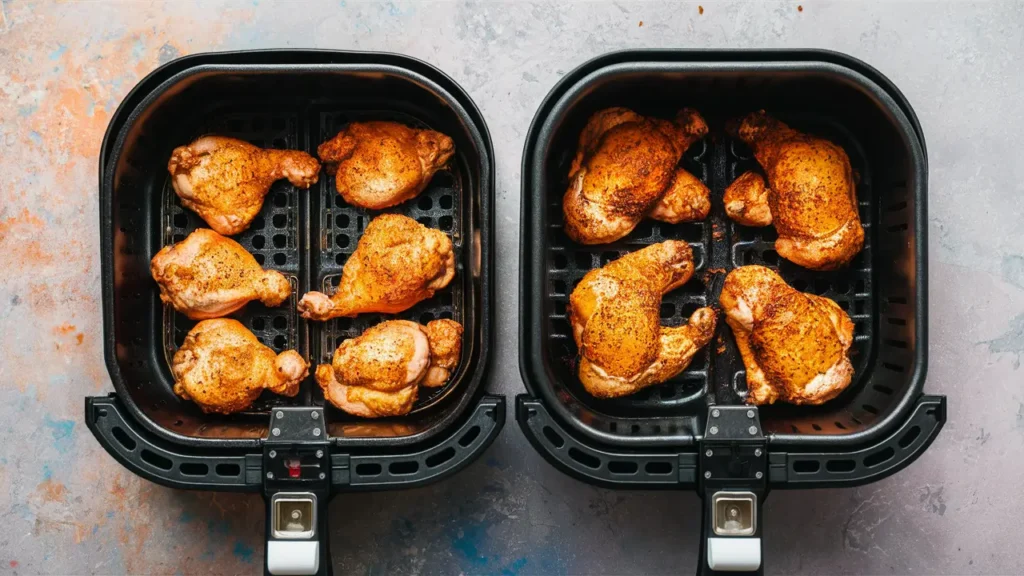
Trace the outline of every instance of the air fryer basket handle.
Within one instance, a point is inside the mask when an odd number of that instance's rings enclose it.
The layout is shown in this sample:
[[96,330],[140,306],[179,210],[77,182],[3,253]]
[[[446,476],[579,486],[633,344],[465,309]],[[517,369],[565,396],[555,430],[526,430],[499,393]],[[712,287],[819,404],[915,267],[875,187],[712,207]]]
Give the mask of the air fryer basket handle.
[[[264,575],[277,576],[286,575],[331,576],[333,572],[330,549],[329,517],[328,508],[329,496],[316,499],[316,538],[312,540],[290,541],[275,538],[272,516],[273,495],[263,494],[266,508],[264,567]],[[276,493],[280,496],[288,494]]]
[[545,459],[559,470],[584,482],[611,488],[651,489],[656,488],[697,488],[697,455],[693,452],[629,452],[604,446],[592,445],[570,433],[548,410],[543,402],[526,394],[516,397],[516,420],[530,443]]
[[492,443],[503,427],[505,420],[505,397],[496,395],[483,395],[473,409],[467,410],[469,417],[449,435],[427,446],[418,448],[411,452],[367,454],[332,454],[332,483],[336,492],[369,491],[417,487],[432,483],[455,473],[477,459]]
[[762,529],[762,510],[764,495],[758,494],[754,503],[753,510],[756,521],[756,528],[753,534],[748,536],[724,537],[716,535],[713,529],[713,510],[714,502],[710,496],[704,497],[697,576],[735,575],[742,576],[764,576],[764,563]]
[[261,485],[262,457],[260,453],[220,455],[170,444],[156,437],[135,419],[114,393],[107,396],[85,397],[86,424],[101,446],[116,460],[130,471],[148,480],[171,488],[186,489],[257,492]]

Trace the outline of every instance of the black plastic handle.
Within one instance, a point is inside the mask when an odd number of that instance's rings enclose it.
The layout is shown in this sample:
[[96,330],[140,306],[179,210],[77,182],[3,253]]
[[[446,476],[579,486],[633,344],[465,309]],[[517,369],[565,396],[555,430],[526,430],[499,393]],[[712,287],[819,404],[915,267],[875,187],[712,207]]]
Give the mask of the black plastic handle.
[[258,492],[261,487],[262,455],[257,452],[251,455],[215,455],[194,449],[172,445],[154,436],[134,419],[114,393],[108,396],[85,398],[86,424],[97,440],[110,455],[127,469],[148,480],[171,488],[252,492]]
[[332,484],[336,491],[366,491],[417,487],[440,480],[457,472],[472,462],[490,446],[504,425],[505,419],[505,397],[485,394],[462,425],[449,435],[430,445],[412,452],[396,454],[364,454],[358,455],[332,454]]
[[[696,452],[628,452],[586,442],[570,434],[548,411],[543,402],[528,395],[521,395],[516,398],[516,419],[527,438],[537,451],[559,470],[581,481],[606,487],[636,489],[667,488],[697,488],[698,459]],[[877,481],[902,469],[918,458],[936,438],[946,421],[946,397],[922,395],[905,421],[889,435],[876,443],[850,451],[774,452],[769,441],[768,457],[769,461],[768,484],[771,489],[789,489],[855,486]]]
[[937,436],[947,420],[946,396],[921,395],[905,420],[892,433],[876,442],[853,450],[837,451],[779,452],[772,450],[769,442],[769,484],[772,489],[831,488],[856,486],[878,481],[906,467],[924,453]]
[[[217,455],[197,449],[172,445],[154,436],[134,420],[115,395],[85,398],[86,424],[103,448],[127,469],[148,480],[169,487],[181,489],[260,492],[263,485],[263,457],[261,452],[243,455]],[[505,397],[485,394],[461,426],[448,436],[425,447],[418,447],[407,453],[372,455],[331,454],[331,483],[336,491],[383,490],[421,486],[444,478],[465,467],[480,455],[494,441],[505,422]]]
[[696,488],[698,462],[696,452],[628,452],[584,443],[571,434],[549,412],[542,401],[525,394],[516,397],[516,419],[527,438],[536,450],[559,470],[584,482],[611,488],[649,489],[664,488]]

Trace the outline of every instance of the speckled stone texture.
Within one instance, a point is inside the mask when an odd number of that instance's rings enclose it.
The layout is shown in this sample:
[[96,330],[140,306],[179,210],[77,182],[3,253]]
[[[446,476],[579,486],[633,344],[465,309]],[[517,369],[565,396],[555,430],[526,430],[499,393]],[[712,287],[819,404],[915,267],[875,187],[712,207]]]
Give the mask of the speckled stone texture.
[[[774,492],[765,505],[768,573],[947,573],[1019,573],[1024,560],[1019,534],[1024,435],[1024,192],[1022,188],[1024,3],[979,2],[779,2],[549,3],[335,3],[299,4],[196,2],[59,3],[0,0],[0,405],[0,573],[248,573],[260,570],[263,504],[258,496],[172,491],[138,479],[115,463],[96,443],[82,422],[82,397],[111,390],[101,353],[96,157],[104,129],[117,103],[144,74],[179,54],[284,46],[403,52],[435,64],[465,87],[487,118],[497,158],[497,317],[491,389],[511,396],[522,390],[517,359],[519,175],[523,140],[535,109],[552,85],[571,68],[603,52],[630,47],[819,47],[847,52],[877,67],[905,92],[924,125],[930,160],[930,326],[928,391],[949,395],[949,422],[931,449],[907,470],[871,486],[841,491]],[[337,574],[460,573],[687,574],[696,566],[699,501],[694,493],[613,492],[580,484],[556,471],[536,454],[511,420],[492,449],[466,471],[446,482],[418,490],[336,497],[331,506]]]

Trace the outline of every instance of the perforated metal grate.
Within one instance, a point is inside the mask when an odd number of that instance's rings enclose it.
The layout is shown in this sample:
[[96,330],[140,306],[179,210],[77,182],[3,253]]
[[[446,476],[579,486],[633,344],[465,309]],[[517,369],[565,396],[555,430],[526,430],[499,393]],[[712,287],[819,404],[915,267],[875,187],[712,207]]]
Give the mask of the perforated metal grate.
[[[741,403],[746,393],[745,372],[732,341],[732,334],[720,316],[716,338],[697,355],[686,371],[669,381],[627,397],[607,400],[593,398],[581,386],[576,373],[578,352],[567,316],[569,294],[587,272],[638,248],[669,239],[688,240],[694,252],[696,270],[692,279],[684,286],[663,296],[661,315],[664,326],[682,325],[697,308],[708,305],[718,308],[718,298],[726,272],[738,266],[758,263],[776,269],[795,289],[830,297],[849,313],[856,326],[853,360],[858,379],[866,373],[872,354],[873,309],[871,255],[872,226],[875,219],[870,172],[864,152],[842,127],[809,117],[797,124],[804,129],[828,138],[845,148],[859,179],[857,186],[860,214],[866,235],[865,247],[848,268],[833,272],[813,272],[781,259],[774,250],[775,228],[751,228],[733,224],[725,215],[721,200],[725,187],[742,173],[759,166],[747,147],[722,135],[714,135],[693,146],[685,155],[680,165],[699,177],[712,191],[712,215],[703,222],[672,225],[645,219],[627,238],[608,245],[582,246],[565,236],[560,193],[548,206],[549,247],[547,257],[548,297],[553,301],[548,318],[554,368],[562,383],[579,401],[607,416],[601,426],[612,433],[654,435],[675,433],[674,416],[699,412],[710,394],[717,403]],[[567,174],[571,151],[565,151],[559,160],[559,174]],[[559,183],[558,189],[565,190],[566,181]],[[859,386],[856,378],[850,390]]]
[[[586,393],[576,376],[576,359],[578,354],[567,313],[569,295],[587,272],[642,247],[667,240],[687,240],[693,251],[695,262],[695,275],[686,285],[665,295],[662,300],[661,317],[664,325],[681,326],[695,310],[708,304],[708,295],[702,277],[706,269],[708,251],[711,239],[711,222],[706,221],[673,225],[648,219],[641,222],[631,234],[619,241],[611,244],[588,246],[577,244],[566,236],[563,229],[561,196],[549,205],[548,219],[551,243],[549,258],[549,296],[554,302],[553,314],[549,317],[551,344],[557,357],[564,359],[564,381],[578,398],[585,398],[609,412],[638,408],[648,411],[666,411],[701,398],[707,390],[711,355],[709,349],[701,350],[684,372],[665,383],[647,388],[629,397],[609,400],[595,400]],[[710,186],[709,145],[703,141],[691,146],[681,165]]]
[[[874,300],[872,296],[872,225],[874,220],[872,183],[864,152],[854,138],[844,129],[836,124],[804,123],[804,129],[825,137],[842,146],[848,155],[856,175],[859,213],[865,233],[865,242],[862,250],[847,267],[836,271],[818,272],[806,269],[782,259],[773,248],[778,235],[774,227],[754,228],[738,225],[730,220],[728,227],[730,269],[751,264],[764,265],[777,270],[793,288],[832,299],[849,314],[855,326],[853,347],[850,353],[856,374],[863,374],[869,362],[872,342],[872,319],[874,315]],[[746,171],[760,169],[749,148],[737,141],[730,141],[726,149],[727,153],[726,164],[729,184]],[[736,394],[745,394],[746,389],[744,369],[736,368],[732,380]]]
[[[399,318],[425,323],[438,318],[453,319],[465,325],[463,303],[462,265],[464,240],[460,206],[462,178],[457,163],[452,162],[448,169],[437,172],[426,189],[417,197],[392,208],[371,211],[347,204],[337,191],[334,177],[324,174],[314,189],[320,197],[320,237],[316,272],[312,275],[315,289],[331,295],[336,292],[344,264],[355,250],[362,233],[373,218],[382,213],[403,214],[426,226],[444,231],[452,240],[457,268],[455,279],[432,297],[397,315],[365,314],[352,318],[341,318],[322,323],[310,323],[321,327],[317,338],[319,363],[330,363],[337,348],[343,340],[359,336],[364,330],[385,320]],[[414,117],[392,111],[367,111],[351,112],[322,111],[317,114],[319,127],[313,139],[318,143],[333,138],[348,122],[363,120],[392,120],[420,128],[428,128]],[[421,388],[414,410],[424,409],[446,394],[447,389],[458,379],[453,377],[444,388]]]
[[[244,323],[261,342],[279,352],[294,348],[310,359],[313,371],[317,363],[330,363],[336,348],[345,339],[355,337],[371,326],[390,318],[402,318],[424,323],[441,317],[463,322],[462,266],[461,175],[455,162],[449,169],[437,173],[421,196],[385,211],[369,211],[346,204],[336,190],[334,177],[322,171],[319,182],[307,192],[296,188],[285,179],[274,183],[259,214],[247,231],[231,237],[252,253],[261,266],[283,272],[292,283],[293,293],[289,301],[277,308],[268,308],[255,301],[231,316]],[[456,280],[433,297],[398,315],[373,314],[324,322],[307,322],[297,315],[297,300],[308,288],[334,294],[343,268],[370,220],[382,212],[404,214],[426,226],[447,232],[452,240],[457,262]],[[220,134],[241,139],[262,147],[315,150],[320,143],[334,136],[348,122],[361,119],[393,120],[419,127],[427,127],[413,117],[392,111],[347,111],[313,110],[304,116],[315,129],[306,132],[294,116],[244,113],[225,115],[199,132]],[[183,208],[168,179],[163,190],[163,246],[180,241],[197,228],[207,226],[197,214]],[[168,364],[195,322],[166,305],[164,313],[164,349]],[[304,286],[301,280],[305,274],[302,244],[307,234],[299,206],[312,194],[318,197],[320,210],[311,216],[310,236],[319,238],[317,249],[309,260],[313,267],[309,274],[311,287]],[[304,404],[321,395],[308,380],[298,396],[291,399],[265,392],[248,412],[263,412],[276,405]],[[447,387],[422,390],[415,409],[423,409],[445,395]],[[308,327],[311,331],[314,356],[309,358],[302,333]],[[308,144],[302,141],[301,134],[311,134]]]
[[[231,316],[246,325],[262,343],[280,352],[290,348],[306,354],[298,334],[300,320],[296,308],[300,287],[300,221],[298,207],[304,194],[285,179],[274,183],[264,201],[263,208],[248,229],[232,238],[249,251],[263,267],[283,272],[292,285],[292,294],[288,301],[276,308],[270,308],[253,301]],[[300,148],[295,117],[266,114],[231,114],[222,116],[197,134],[219,134],[244,140],[261,147],[288,149]],[[208,226],[197,214],[183,207],[168,178],[163,189],[163,210],[161,220],[164,226],[162,246],[182,241],[197,228]],[[168,364],[196,322],[177,312],[169,305],[164,306],[164,350]],[[290,399],[266,391],[252,406],[248,412],[262,412],[273,406],[303,403],[304,393]]]

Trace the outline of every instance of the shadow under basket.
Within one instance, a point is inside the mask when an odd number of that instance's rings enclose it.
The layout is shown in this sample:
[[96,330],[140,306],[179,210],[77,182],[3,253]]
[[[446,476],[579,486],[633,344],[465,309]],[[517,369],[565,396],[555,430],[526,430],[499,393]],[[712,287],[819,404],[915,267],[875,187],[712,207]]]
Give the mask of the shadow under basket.
[[[771,488],[851,485],[875,480],[909,463],[928,446],[945,421],[945,399],[923,395],[926,360],[926,220],[927,160],[923,134],[909,103],[890,81],[866,64],[841,54],[819,51],[633,51],[609,54],[588,62],[564,77],[542,103],[527,136],[522,171],[520,370],[529,393],[517,399],[517,421],[535,447],[558,468],[587,482],[621,488],[693,487],[708,497],[723,486],[763,495]],[[687,240],[694,252],[696,272],[687,284],[665,295],[660,309],[663,325],[680,325],[700,306],[716,306],[726,273],[742,265],[759,264],[775,268],[794,288],[834,299],[855,322],[854,381],[839,397],[820,406],[746,406],[746,375],[731,332],[721,316],[715,337],[677,378],[627,397],[597,400],[583,389],[576,374],[578,355],[567,313],[569,295],[585,273],[627,253],[667,239]],[[711,133],[687,152],[680,163],[711,189],[712,212],[706,221],[673,225],[645,219],[626,238],[607,245],[583,246],[569,239],[563,231],[562,198],[568,185],[567,174],[583,126],[595,111],[614,106],[625,106],[645,115],[670,118],[682,107],[693,107],[705,117]],[[781,259],[774,249],[775,228],[748,228],[726,218],[721,195],[734,178],[758,165],[748,148],[725,133],[726,123],[762,108],[795,128],[827,138],[846,149],[856,174],[859,210],[866,237],[864,249],[846,269],[815,273]]]
[[[175,487],[263,492],[267,496],[297,488],[321,497],[314,507],[324,506],[332,492],[416,486],[442,477],[468,464],[490,444],[504,423],[504,398],[485,394],[484,386],[491,343],[493,251],[493,152],[484,119],[464,91],[448,77],[428,64],[399,55],[326,51],[252,51],[194,55],[170,62],[143,79],[125,99],[112,118],[100,153],[100,216],[105,355],[115,393],[108,397],[86,399],[86,422],[108,452],[132,470],[156,482]],[[266,268],[280,271],[290,280],[294,295],[277,309],[251,303],[233,315],[274,351],[295,349],[313,364],[329,363],[337,344],[388,318],[370,314],[322,323],[300,318],[295,302],[310,290],[333,292],[343,267],[370,220],[383,212],[404,214],[450,235],[456,254],[456,276],[449,286],[406,312],[389,317],[423,321],[450,317],[464,324],[462,360],[447,385],[437,390],[424,389],[411,414],[401,418],[359,419],[332,407],[311,375],[292,399],[265,392],[247,411],[229,416],[203,413],[196,405],[175,395],[169,361],[195,323],[162,303],[148,266],[156,252],[206,224],[183,206],[168,181],[167,162],[173,149],[207,133],[235,137],[263,147],[311,152],[351,121],[392,120],[440,131],[454,138],[456,154],[417,198],[385,211],[368,211],[344,203],[326,170],[309,190],[298,189],[285,180],[275,182],[251,228],[233,237]]]

